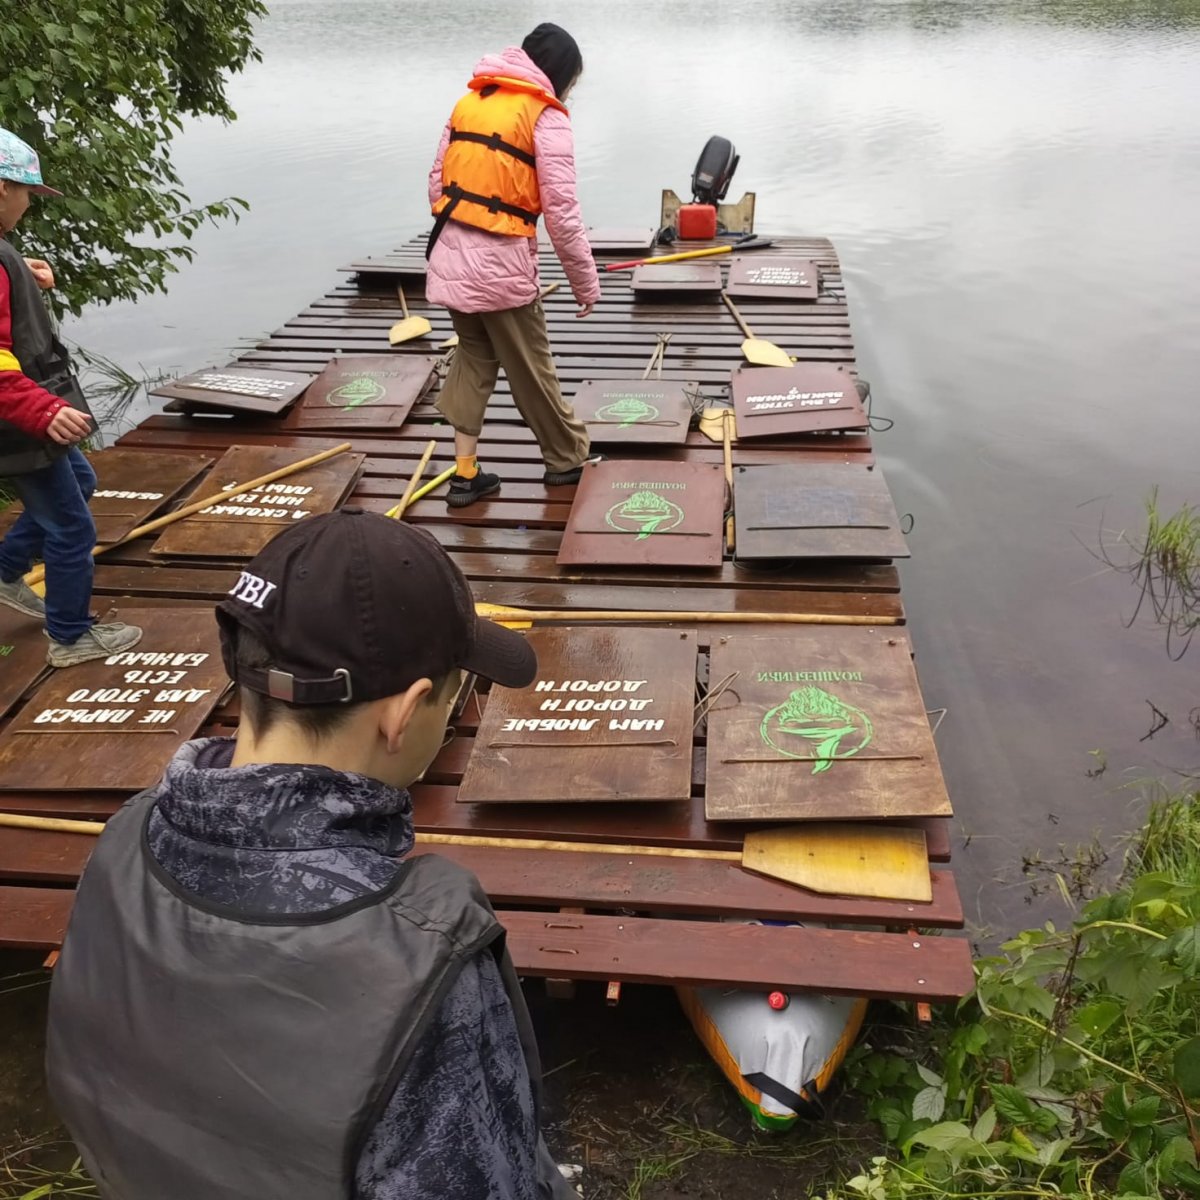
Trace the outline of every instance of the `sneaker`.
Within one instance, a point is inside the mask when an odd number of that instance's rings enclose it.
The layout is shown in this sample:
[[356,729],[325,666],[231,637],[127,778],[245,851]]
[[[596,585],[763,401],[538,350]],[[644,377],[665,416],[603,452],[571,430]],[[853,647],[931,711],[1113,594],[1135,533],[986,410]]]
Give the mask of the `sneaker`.
[[603,461],[604,456],[600,454],[593,454],[587,458],[580,465],[565,471],[554,472],[546,471],[543,477],[543,481],[546,486],[555,486],[577,484],[580,480],[585,466]]
[[21,613],[35,618],[45,618],[45,602],[20,577],[11,583],[0,581],[0,603]]
[[468,506],[483,497],[498,490],[501,485],[501,478],[497,475],[478,470],[474,476],[468,479],[456,474],[450,478],[450,487],[447,497],[447,505],[457,508]]
[[95,624],[73,643],[62,643],[51,640],[46,660],[52,667],[64,668],[99,659],[130,649],[140,641],[143,635],[142,628],[119,623]]

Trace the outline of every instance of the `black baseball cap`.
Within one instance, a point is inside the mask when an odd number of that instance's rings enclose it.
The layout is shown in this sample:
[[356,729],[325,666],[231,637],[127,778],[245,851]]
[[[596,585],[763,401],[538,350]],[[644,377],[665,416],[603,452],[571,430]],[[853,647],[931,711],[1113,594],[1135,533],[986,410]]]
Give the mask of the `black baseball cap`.
[[[400,693],[421,677],[439,679],[455,666],[507,687],[527,687],[536,676],[537,657],[522,635],[477,616],[471,591],[461,572],[431,534],[409,524],[352,506],[309,518],[282,531],[247,565],[233,589],[217,606],[224,664],[231,678],[251,690],[302,706],[369,701]],[[238,633],[249,629],[269,651],[270,667],[261,670],[238,661]]]

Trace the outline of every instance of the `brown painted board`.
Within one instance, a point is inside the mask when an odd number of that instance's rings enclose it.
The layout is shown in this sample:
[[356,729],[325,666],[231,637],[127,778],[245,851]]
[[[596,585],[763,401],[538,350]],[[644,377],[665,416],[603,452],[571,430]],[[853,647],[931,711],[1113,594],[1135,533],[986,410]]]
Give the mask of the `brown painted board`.
[[199,730],[228,686],[212,606],[200,608],[168,608],[120,609],[118,620],[144,628],[142,640],[128,652],[54,672],[18,711],[0,738],[0,778],[5,789],[135,791],[156,783],[173,753]]
[[886,627],[793,626],[786,632],[752,635],[732,634],[715,639],[711,649],[710,680],[714,692],[724,685],[707,718],[706,813],[708,820],[769,820],[882,819],[952,815],[950,805],[907,640]]
[[737,421],[738,441],[767,437],[783,437],[822,431],[863,430],[869,428],[869,420],[859,398],[854,376],[830,363],[803,363],[793,367],[743,367],[733,371],[731,387]]
[[740,560],[816,558],[827,559],[884,560],[910,556],[885,479],[879,469],[852,463],[793,463],[734,467],[735,542]]
[[[29,617],[5,606],[0,606],[0,716],[4,715],[30,687],[47,667],[47,642],[43,632],[43,621],[39,618]],[[7,784],[0,776],[0,787]]]
[[215,558],[251,558],[278,532],[300,518],[336,509],[352,486],[365,455],[345,453],[269,485],[263,490],[239,495],[223,505],[219,500],[221,491],[272,472],[306,456],[302,451],[258,446],[233,446],[223,455],[199,489],[195,499],[214,496],[214,507],[189,516],[166,528],[151,549],[154,555]]
[[507,932],[507,944],[518,972],[526,975],[716,987],[793,991],[948,1002],[966,995],[975,987],[970,944],[963,939],[845,930],[770,926],[711,921],[695,922],[638,917],[507,912],[498,915]]
[[789,256],[735,255],[730,263],[726,289],[731,297],[800,300],[816,300],[819,294],[820,274],[818,265],[810,260]]
[[202,370],[154,388],[150,394],[207,408],[275,415],[282,412],[300,396],[312,381],[311,374],[255,367],[229,366]]
[[[109,544],[119,541],[135,527],[147,521],[204,472],[214,461],[209,455],[107,448],[87,456],[97,475],[97,486],[89,504],[96,526],[98,544]],[[0,515],[0,536],[9,529],[24,509],[18,500]]]
[[696,394],[699,385],[693,382],[630,379],[626,380],[584,381],[574,395],[572,403],[577,415],[587,426],[591,441],[596,444],[684,444],[694,412],[689,396]]
[[529,688],[492,690],[457,797],[460,802],[518,803],[622,801],[684,801],[690,796],[693,718],[697,648],[696,634],[669,630],[637,628],[536,629],[527,636],[538,657],[538,677]]
[[576,491],[557,558],[558,564],[720,566],[723,550],[722,526],[726,486],[721,464],[654,461],[607,460],[586,466]]
[[282,428],[291,431],[387,431],[397,429],[404,423],[414,405],[434,381],[437,360],[436,356],[405,354],[337,356],[312,383],[299,403],[293,406]]
[[721,267],[713,262],[684,262],[671,264],[638,266],[632,273],[631,286],[635,293],[682,293],[686,294],[707,293],[717,294],[722,288]]
[[653,227],[632,227],[611,226],[607,227],[587,227],[587,237],[594,255],[649,252],[654,247],[657,230]]

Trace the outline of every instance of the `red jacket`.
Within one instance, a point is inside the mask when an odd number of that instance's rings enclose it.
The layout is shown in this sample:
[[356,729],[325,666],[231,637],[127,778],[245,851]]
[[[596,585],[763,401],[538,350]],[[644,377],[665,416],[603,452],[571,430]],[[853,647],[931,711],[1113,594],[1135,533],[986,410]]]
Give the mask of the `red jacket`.
[[40,386],[22,372],[12,353],[10,282],[7,271],[0,267],[0,417],[23,432],[36,437],[45,437],[48,426],[58,411],[67,406],[66,402]]

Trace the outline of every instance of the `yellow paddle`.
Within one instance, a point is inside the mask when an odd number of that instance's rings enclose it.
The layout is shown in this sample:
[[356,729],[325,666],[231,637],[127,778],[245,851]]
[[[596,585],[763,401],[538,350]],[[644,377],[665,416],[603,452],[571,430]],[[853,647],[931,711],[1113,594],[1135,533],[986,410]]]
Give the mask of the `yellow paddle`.
[[748,325],[726,292],[722,291],[721,296],[728,309],[734,317],[745,336],[741,348],[744,356],[752,365],[790,367],[794,365],[793,359],[783,349],[768,341],[756,338]]
[[529,628],[534,623],[590,623],[609,622],[668,623],[795,624],[849,625],[894,625],[900,623],[897,617],[853,615],[849,614],[744,612],[615,610],[531,610],[477,601],[476,613],[511,628]]
[[[722,861],[820,893],[924,902],[932,901],[931,879],[924,831],[914,828],[853,823],[807,823],[760,830],[745,835],[743,852],[637,845],[611,844],[418,832],[414,838],[419,845],[473,846],[496,849],[610,854],[625,857],[665,857]],[[103,832],[103,822],[0,813],[0,826],[96,836]]]
[[410,315],[402,285],[397,284],[397,294],[403,311],[403,319],[392,326],[389,333],[389,343],[393,346],[404,342],[425,336],[432,332],[432,325],[426,317]]

